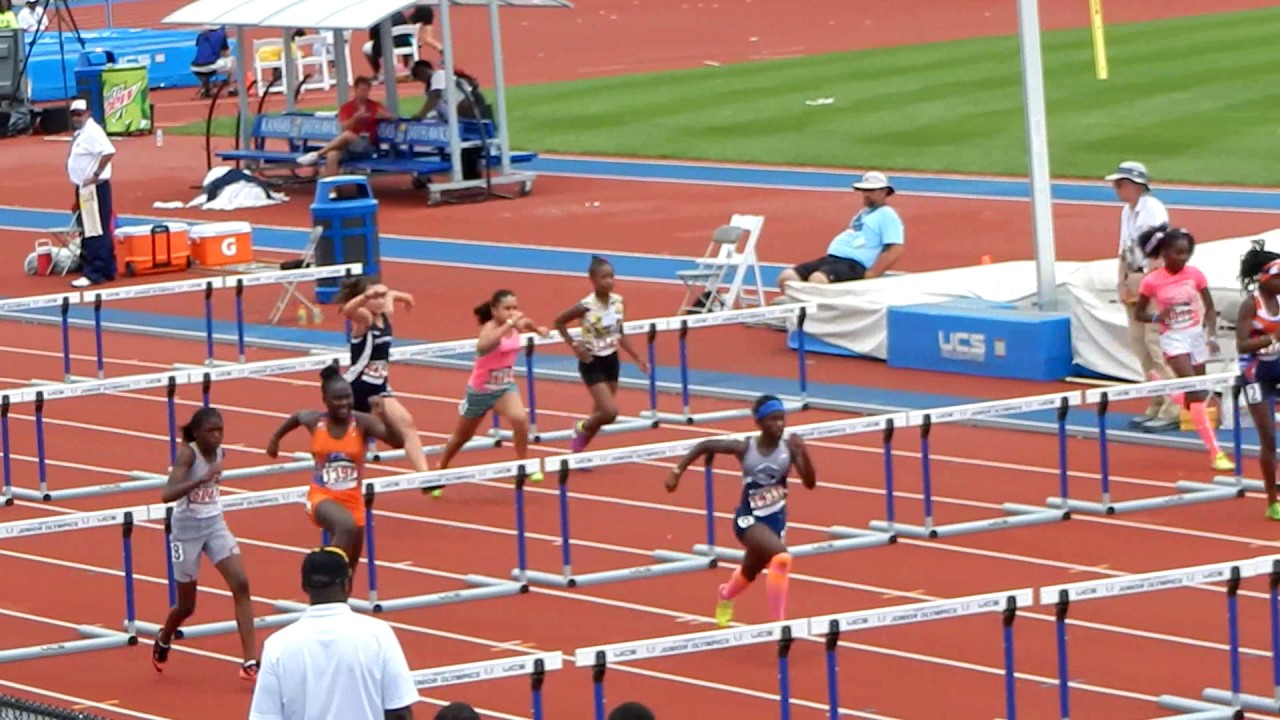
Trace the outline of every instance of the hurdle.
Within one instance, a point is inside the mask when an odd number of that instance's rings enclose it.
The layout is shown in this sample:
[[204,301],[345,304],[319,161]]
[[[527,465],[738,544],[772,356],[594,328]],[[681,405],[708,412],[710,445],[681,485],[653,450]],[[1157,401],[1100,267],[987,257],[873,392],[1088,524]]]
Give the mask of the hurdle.
[[[892,440],[895,426],[905,423],[906,415],[902,413],[892,414],[795,426],[787,429],[786,435],[798,435],[806,439],[817,439],[880,431],[883,439],[884,471],[888,517],[894,517]],[[834,539],[812,543],[787,546],[788,554],[794,557],[801,557],[896,544],[897,534],[890,528],[884,531],[866,530],[844,526],[832,526],[826,530]],[[715,545],[712,465],[709,458],[704,467],[707,503],[707,543],[694,545],[694,553],[741,564],[746,552],[740,549]],[[756,433],[746,433],[739,436],[744,439]]]
[[594,720],[606,720],[604,679],[609,666],[644,659],[771,643],[776,645],[777,653],[779,693],[784,720],[789,717],[790,695],[789,655],[794,640],[808,638],[808,622],[801,619],[679,635],[653,639],[589,647],[576,650],[574,654],[574,666],[592,668],[593,716]]
[[71,292],[7,299],[0,302],[0,317],[26,322],[30,316],[22,312],[55,307],[59,308],[62,345],[63,382],[89,379],[84,377],[73,375],[71,369],[69,328],[70,324],[69,317],[71,304],[79,304],[82,300],[82,294],[78,292]]
[[[1047,498],[1047,504],[1051,507],[1095,515],[1109,515],[1233,499],[1244,497],[1246,489],[1240,484],[1229,485],[1179,481],[1174,484],[1175,494],[1113,502],[1110,487],[1110,466],[1108,444],[1107,414],[1111,402],[1178,393],[1206,391],[1212,393],[1233,384],[1238,376],[1236,372],[1229,372],[1174,380],[1149,382],[1117,387],[1092,388],[1084,392],[1085,404],[1096,404],[1100,460],[1101,497],[1099,502],[1084,501],[1061,496]],[[1237,444],[1236,453],[1237,473],[1240,465],[1240,451]],[[1238,418],[1238,395],[1233,410]]]
[[[1215,689],[1211,688],[1203,691],[1202,696],[1205,700],[1213,703],[1273,714],[1280,713],[1280,558],[1258,558],[1254,574],[1266,574],[1268,578],[1268,590],[1270,629],[1272,694],[1267,696],[1242,693],[1238,680],[1238,671],[1232,675],[1232,686],[1230,690]],[[1233,671],[1238,669],[1233,666]]]
[[[658,563],[575,575],[572,568],[572,543],[570,529],[568,483],[571,471],[626,462],[638,462],[682,454],[695,445],[697,441],[677,441],[677,442],[590,452],[558,457],[558,507],[562,566],[560,574],[529,569],[523,564],[511,571],[511,577],[521,582],[558,588],[574,588],[642,578],[657,577],[714,568],[717,564],[716,558],[666,550],[654,550],[650,555]],[[550,471],[553,465],[547,460],[545,470]]]
[[[905,425],[919,428],[921,444],[921,464],[923,484],[923,525],[912,525],[895,522],[891,513],[887,520],[870,522],[872,530],[897,533],[907,537],[935,539],[992,530],[1029,526],[1063,521],[1070,519],[1070,511],[1013,503],[1002,503],[1006,516],[937,526],[934,521],[932,497],[932,473],[930,455],[930,439],[934,423],[967,422],[992,416],[1011,415],[1052,409],[1057,411],[1059,476],[1059,483],[1065,495],[1068,475],[1066,419],[1070,407],[1081,403],[1080,392],[1066,392],[1006,400],[969,404],[907,413]],[[892,495],[892,487],[886,487],[887,494]]]
[[467,683],[525,676],[529,678],[532,720],[543,720],[542,692],[546,674],[563,669],[563,656],[557,652],[543,652],[520,657],[510,657],[493,660],[459,664],[411,672],[416,688],[426,690]]
[[[1068,661],[1067,617],[1071,603],[1175,588],[1204,587],[1212,583],[1225,583],[1227,604],[1230,691],[1206,690],[1204,695],[1225,700],[1225,703],[1209,702],[1170,695],[1161,695],[1156,699],[1159,707],[1181,713],[1171,717],[1204,719],[1243,718],[1243,697],[1240,691],[1240,654],[1237,597],[1241,579],[1274,573],[1280,575],[1280,556],[1265,557],[1045,587],[1038,592],[1041,606],[1054,605],[1057,640],[1059,703],[1062,718],[1069,718],[1070,700]],[[1275,622],[1275,589],[1272,593],[1272,634],[1274,643],[1277,630]],[[1273,713],[1276,701],[1258,698],[1262,702],[1270,702]],[[1277,668],[1273,644],[1273,676]]]
[[0,539],[28,537],[68,531],[117,526],[121,529],[122,545],[122,564],[125,595],[125,631],[121,632],[94,625],[79,625],[74,629],[84,639],[10,649],[0,651],[0,663],[13,662],[99,650],[112,649],[136,645],[138,641],[134,588],[134,570],[132,537],[136,517],[146,517],[146,507],[140,507],[70,515],[59,517],[17,521],[0,524]]
[[[1215,476],[1212,482],[1216,485],[1242,489],[1248,492],[1253,492],[1262,494],[1267,491],[1263,481],[1245,477],[1243,470],[1243,443],[1241,423],[1242,417],[1242,410],[1240,400],[1242,389],[1240,383],[1234,383],[1232,387],[1232,404],[1233,420],[1232,429],[1233,457],[1236,467],[1234,475],[1225,476],[1221,475]],[[1269,408],[1270,412],[1274,415],[1276,410],[1274,401]]]
[[1027,588],[935,601],[930,601],[814,618],[808,621],[808,636],[824,640],[826,658],[829,719],[836,720],[844,713],[839,704],[839,675],[837,651],[841,643],[842,633],[983,614],[997,614],[1001,616],[1006,714],[1004,720],[1016,720],[1016,681],[1013,626],[1019,608],[1033,606],[1035,599],[1034,589]]

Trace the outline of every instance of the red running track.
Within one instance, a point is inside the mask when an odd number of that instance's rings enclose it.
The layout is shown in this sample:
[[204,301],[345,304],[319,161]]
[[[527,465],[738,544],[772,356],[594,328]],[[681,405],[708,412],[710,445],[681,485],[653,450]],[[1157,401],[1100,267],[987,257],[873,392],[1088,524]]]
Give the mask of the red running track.
[[[937,541],[902,541],[892,547],[798,561],[790,613],[797,617],[1257,556],[1272,548],[1256,499],[1103,519],[1079,518],[1066,523]],[[722,570],[569,591],[535,589],[526,596],[391,614],[415,669],[485,659],[530,649],[571,651],[580,646],[682,633],[705,627]],[[1072,695],[1079,717],[1151,717],[1158,693],[1196,694],[1202,686],[1225,683],[1220,593],[1182,589],[1157,595],[1094,602],[1073,608],[1073,618],[1091,625],[1072,629],[1072,677],[1092,688]],[[880,717],[991,717],[1001,715],[999,622],[994,616],[875,631],[847,639],[841,695],[845,707]],[[465,572],[506,576],[515,562],[509,486],[491,483],[452,489],[438,502],[409,492],[379,497],[377,519],[383,596],[455,589]],[[150,671],[145,647],[12,664],[7,679],[163,717],[187,717],[194,701],[219,716],[245,713],[250,690],[234,677],[238,640],[227,636],[187,642],[163,677]],[[8,647],[67,639],[73,632],[52,622],[119,624],[121,616],[118,531],[108,529],[17,540],[0,548],[0,572],[23,579],[28,592],[7,599],[0,613]],[[614,466],[572,480],[574,567],[580,572],[645,563],[653,548],[685,549],[702,538],[700,476],[692,470],[681,493],[669,497],[660,487],[666,463]],[[1052,437],[939,426],[933,440],[936,518],[943,523],[997,515],[1000,501],[1036,502],[1057,491]],[[55,488],[105,482],[131,469],[161,469],[167,461],[163,397],[150,392],[111,397],[109,427],[104,428],[102,400],[50,402],[47,413],[51,481]],[[771,716],[775,686],[772,650],[763,646],[617,668],[607,676],[610,702],[641,697],[660,713]],[[793,543],[811,542],[830,524],[860,526],[883,515],[879,448],[873,435],[813,444],[822,483],[817,496],[798,492],[792,507]],[[316,543],[316,532],[295,507],[233,512],[228,520],[241,541],[261,613],[274,598],[301,599],[293,574],[299,554]],[[315,379],[302,376],[221,383],[212,392],[228,423],[229,467],[259,464],[266,437],[288,411],[317,404]],[[1018,624],[1019,705],[1027,716],[1049,716],[1057,702],[1051,615],[1030,610]],[[1113,455],[1117,497],[1151,496],[1179,476],[1206,478],[1203,455],[1116,446]],[[399,367],[396,384],[429,442],[440,442],[451,424],[461,372]],[[11,340],[0,360],[0,377],[12,386],[30,377],[56,375],[57,331],[38,327]],[[139,617],[158,622],[166,607],[160,531],[144,527],[136,533]],[[527,495],[531,567],[548,570],[559,566],[555,491],[539,486]],[[820,646],[802,642],[793,653],[795,716],[818,718],[825,694]],[[110,361],[111,376],[155,371],[200,352],[199,344],[130,338],[130,360]],[[547,678],[548,718],[590,717],[590,673],[570,668]],[[461,698],[511,716],[526,717],[526,687],[515,681],[445,690],[438,700]],[[919,522],[917,444],[904,432],[896,443],[899,520]],[[540,383],[543,428],[566,427],[585,398],[569,383]],[[137,493],[49,506],[20,503],[3,511],[5,520],[155,501],[154,495]],[[22,486],[32,486],[34,442],[26,408],[13,416],[15,478]],[[1096,447],[1082,441],[1071,446],[1074,495],[1096,490]],[[1266,605],[1259,597],[1241,599],[1247,649],[1262,652]],[[714,430],[674,427],[601,439],[600,448],[654,442]],[[215,578],[203,594],[195,623],[230,617],[230,605]],[[718,539],[725,544],[735,476],[723,468],[717,476]],[[763,588],[752,588],[738,605],[741,622],[763,621]],[[298,485],[298,475],[236,483],[245,490]],[[1268,666],[1250,655],[1245,680],[1260,689]],[[511,456],[507,448],[464,456],[467,462],[497,461]],[[182,416],[199,403],[198,387],[180,391]],[[623,392],[624,412],[643,406],[643,393]],[[924,676],[939,691],[928,695],[909,691]],[[793,422],[829,419],[830,413],[807,412]],[[1160,657],[1165,663],[1133,663],[1131,657]],[[560,446],[536,448],[539,456],[566,451]],[[400,469],[377,466],[375,476]],[[741,421],[718,429],[746,429]],[[698,409],[729,406],[710,401]]]

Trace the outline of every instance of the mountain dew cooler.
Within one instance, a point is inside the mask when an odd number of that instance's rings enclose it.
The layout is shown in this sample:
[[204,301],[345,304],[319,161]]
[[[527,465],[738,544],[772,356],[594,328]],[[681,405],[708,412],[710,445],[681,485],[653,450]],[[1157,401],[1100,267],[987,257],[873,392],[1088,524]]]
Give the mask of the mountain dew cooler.
[[108,135],[126,135],[152,132],[152,119],[147,66],[139,64],[109,65],[102,70],[102,84],[104,119],[103,128]]

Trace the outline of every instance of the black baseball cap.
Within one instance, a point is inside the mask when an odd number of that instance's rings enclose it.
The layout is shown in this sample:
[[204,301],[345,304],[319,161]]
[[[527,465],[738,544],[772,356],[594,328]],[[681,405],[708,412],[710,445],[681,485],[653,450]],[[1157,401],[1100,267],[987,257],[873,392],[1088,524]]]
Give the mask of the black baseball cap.
[[474,708],[469,704],[461,702],[454,702],[442,708],[434,717],[434,720],[480,720],[480,717]]
[[337,585],[347,580],[350,574],[350,570],[346,553],[337,547],[324,547],[311,552],[303,560],[301,571],[302,585],[304,589],[317,590]]

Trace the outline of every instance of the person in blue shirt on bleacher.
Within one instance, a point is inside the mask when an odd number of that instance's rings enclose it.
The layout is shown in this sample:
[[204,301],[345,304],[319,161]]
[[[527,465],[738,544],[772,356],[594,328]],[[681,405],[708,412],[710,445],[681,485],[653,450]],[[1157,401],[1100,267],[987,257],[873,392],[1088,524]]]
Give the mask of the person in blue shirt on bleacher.
[[[225,83],[228,95],[236,95],[235,61],[232,57],[225,26],[207,25],[197,36],[195,44],[195,54],[190,66],[192,72],[199,76],[221,75],[226,77]],[[209,96],[209,84],[203,81],[201,95],[205,97]]]
[[904,252],[904,225],[896,210],[886,204],[888,197],[896,192],[884,174],[869,171],[861,180],[851,186],[862,194],[864,206],[851,221],[847,229],[838,234],[829,244],[826,255],[783,271],[779,276],[778,287],[785,292],[788,283],[798,281],[816,283],[835,283],[880,277],[900,259]]

